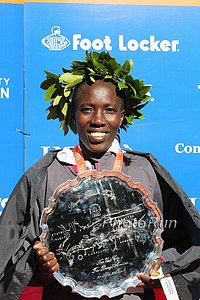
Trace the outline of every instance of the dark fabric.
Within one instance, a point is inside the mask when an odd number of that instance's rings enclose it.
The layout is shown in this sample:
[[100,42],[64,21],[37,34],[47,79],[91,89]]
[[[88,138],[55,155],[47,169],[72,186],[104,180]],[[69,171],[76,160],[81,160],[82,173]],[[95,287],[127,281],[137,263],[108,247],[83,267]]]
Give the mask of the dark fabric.
[[19,181],[14,189],[4,210],[0,218],[0,266],[0,300],[14,300],[19,298],[23,291],[25,286],[27,285],[34,273],[34,264],[32,246],[35,240],[30,240],[29,232],[31,227],[35,222],[33,219],[34,211],[38,198],[39,191],[45,179],[47,167],[55,156],[55,154],[49,153],[25,173]]
[[[69,288],[63,287],[57,282],[52,282],[49,286],[44,287],[43,295],[42,300],[58,300],[56,299],[63,300],[83,300],[87,298],[85,298],[81,296],[76,293],[71,293],[71,289]],[[144,292],[142,291],[134,293],[135,294],[129,293],[112,298],[110,299],[117,300],[164,300],[166,299],[162,297],[159,299],[160,298],[155,298],[153,290],[145,290]],[[109,298],[105,297],[100,298],[103,300],[103,299],[107,300]],[[90,298],[93,300],[98,300],[98,298]],[[159,294],[162,295],[162,293]]]
[[[0,251],[1,255],[0,260],[0,299],[3,300],[7,299],[14,300],[19,298],[24,288],[28,284],[34,273],[34,259],[32,251],[32,247],[35,238],[39,236],[39,217],[44,207],[44,199],[42,199],[46,188],[47,168],[51,165],[55,158],[57,152],[51,152],[46,155],[37,163],[33,166],[24,174],[15,188],[0,218]],[[179,282],[183,279],[187,282],[186,286],[188,293],[187,300],[196,300],[194,293],[198,295],[200,287],[199,281],[200,275],[199,268],[200,246],[200,220],[199,215],[186,195],[179,185],[175,182],[169,173],[150,154],[137,152],[128,152],[132,156],[137,155],[145,158],[150,162],[154,169],[160,186],[163,199],[163,211],[165,220],[176,220],[177,224],[176,228],[166,227],[162,237],[165,239],[164,249],[174,248],[182,255],[176,260],[167,264],[167,269],[163,268],[165,273],[171,272],[178,289],[179,296],[184,299],[183,293],[180,288]],[[191,246],[195,246],[195,250],[189,249]]]

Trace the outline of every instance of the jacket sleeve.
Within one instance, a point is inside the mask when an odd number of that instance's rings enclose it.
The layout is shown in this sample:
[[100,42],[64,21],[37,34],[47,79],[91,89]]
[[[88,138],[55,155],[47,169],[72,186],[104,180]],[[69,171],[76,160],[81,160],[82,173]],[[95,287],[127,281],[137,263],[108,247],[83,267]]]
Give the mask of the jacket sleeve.
[[38,207],[38,205],[43,205],[43,198],[42,189],[47,173],[47,168],[53,160],[56,154],[54,153],[48,153],[31,167],[21,178],[14,189],[0,218],[0,255],[0,299],[5,300],[10,299],[14,300],[19,298],[24,288],[33,276],[35,267],[34,258],[34,254],[32,248],[33,243],[38,234],[38,221],[42,207]]
[[29,223],[30,225],[31,215],[31,204],[30,200],[31,186],[25,173],[19,181],[13,191],[1,216],[0,223],[0,251],[1,255],[0,264],[0,299],[9,299],[7,295],[13,293],[20,295],[26,283],[25,281],[29,281],[32,274],[32,268],[29,267],[32,263],[31,250],[32,248],[31,243],[25,240],[27,233]]
[[164,263],[162,268],[164,274],[170,274],[172,277],[176,287],[179,296],[181,300],[200,300],[200,251],[199,246],[192,246],[175,260],[176,261]]
[[181,254],[176,258],[163,264],[163,268],[164,274],[171,274],[175,284],[179,296],[181,300],[200,300],[200,216],[188,197],[180,186],[176,182],[165,168],[157,162],[157,161],[154,157],[150,156],[151,161],[156,171],[157,177],[162,191],[164,211],[164,222],[167,221],[163,235],[165,249],[174,248]]

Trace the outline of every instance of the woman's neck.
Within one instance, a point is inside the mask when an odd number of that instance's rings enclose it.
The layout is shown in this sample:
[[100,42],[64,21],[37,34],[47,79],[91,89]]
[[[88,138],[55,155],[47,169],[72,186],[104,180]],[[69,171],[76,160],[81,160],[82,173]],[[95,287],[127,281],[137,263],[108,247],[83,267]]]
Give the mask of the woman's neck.
[[95,152],[93,152],[89,151],[80,141],[80,148],[81,148],[84,159],[89,161],[91,162],[95,162],[99,160],[106,152],[106,151],[101,153]]

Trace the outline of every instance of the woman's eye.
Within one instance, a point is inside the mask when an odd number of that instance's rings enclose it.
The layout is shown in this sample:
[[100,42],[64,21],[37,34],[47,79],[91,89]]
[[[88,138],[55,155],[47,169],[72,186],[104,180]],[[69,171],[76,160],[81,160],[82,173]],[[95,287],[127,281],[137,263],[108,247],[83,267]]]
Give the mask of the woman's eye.
[[88,112],[92,111],[92,108],[88,107],[85,107],[80,110],[83,112]]
[[116,110],[113,108],[110,107],[106,109],[106,112],[111,113],[115,112]]

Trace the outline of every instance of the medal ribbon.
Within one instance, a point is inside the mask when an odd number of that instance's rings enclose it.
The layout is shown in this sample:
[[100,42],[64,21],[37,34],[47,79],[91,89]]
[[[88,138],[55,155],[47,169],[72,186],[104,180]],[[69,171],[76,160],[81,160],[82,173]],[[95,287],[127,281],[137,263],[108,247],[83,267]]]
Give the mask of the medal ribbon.
[[[83,157],[82,152],[79,146],[80,145],[76,145],[73,149],[72,151],[75,159],[77,168],[78,170],[78,174],[82,173],[83,172],[87,171],[87,166],[86,168],[85,162]],[[121,172],[122,168],[123,160],[123,151],[120,149],[117,154],[114,162],[113,171],[117,171]]]

